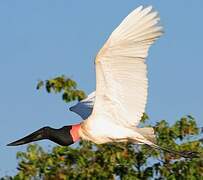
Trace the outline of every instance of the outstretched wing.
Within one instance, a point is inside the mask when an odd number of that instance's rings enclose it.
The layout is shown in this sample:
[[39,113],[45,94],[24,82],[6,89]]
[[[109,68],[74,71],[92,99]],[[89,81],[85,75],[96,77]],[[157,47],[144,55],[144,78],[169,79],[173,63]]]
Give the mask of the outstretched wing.
[[113,32],[107,41],[97,55],[95,62],[96,66],[96,93],[95,102],[92,115],[93,115],[92,121],[96,121],[99,119],[107,119],[117,124],[121,124],[128,127],[138,125],[139,122],[144,112],[147,98],[147,91],[148,85],[146,64],[145,63],[145,58],[147,57],[149,48],[153,43],[162,33],[162,28],[159,24],[159,17],[157,12],[152,10],[152,6],[145,8],[140,6],[127,16],[117,28]]
[[91,114],[93,109],[95,98],[95,91],[91,93],[87,96],[88,97],[79,102],[75,105],[69,108],[70,110],[71,111],[72,111],[76,113],[84,119],[84,120],[88,118]]

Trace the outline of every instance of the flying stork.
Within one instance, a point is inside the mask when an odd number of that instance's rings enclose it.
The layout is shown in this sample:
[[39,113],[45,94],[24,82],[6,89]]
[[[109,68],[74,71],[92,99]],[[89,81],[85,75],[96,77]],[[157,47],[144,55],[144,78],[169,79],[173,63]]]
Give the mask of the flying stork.
[[[23,138],[9,144],[7,146],[15,146],[24,144],[39,140],[48,139],[60,145],[67,146],[72,144],[81,139],[90,141],[99,144],[111,142],[122,142],[129,141],[138,144],[145,144],[156,148],[160,148],[155,142],[155,136],[153,128],[149,127],[139,128],[138,125],[142,116],[145,111],[147,96],[148,81],[147,76],[147,68],[145,61],[148,55],[148,51],[150,47],[163,33],[162,28],[159,23],[160,18],[157,12],[153,10],[151,6],[147,7],[140,6],[130,13],[112,33],[95,58],[96,76],[96,91],[92,93],[85,99],[69,109],[80,115],[84,121],[78,124],[65,126],[59,129],[55,129],[50,127],[44,127]],[[168,151],[171,152],[171,150],[161,148]]]

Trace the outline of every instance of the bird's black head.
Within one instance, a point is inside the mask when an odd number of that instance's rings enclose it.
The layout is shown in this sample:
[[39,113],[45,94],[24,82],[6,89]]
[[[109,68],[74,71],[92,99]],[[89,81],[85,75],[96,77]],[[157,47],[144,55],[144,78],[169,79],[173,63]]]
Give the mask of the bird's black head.
[[48,139],[58,144],[63,146],[67,146],[73,144],[74,142],[73,138],[71,134],[71,132],[72,126],[65,126],[59,129],[55,129],[50,127],[44,127],[23,138],[8,144],[8,146],[15,146],[25,144],[36,141],[46,139]]
[[55,129],[48,127],[47,133],[48,133],[47,139],[48,139],[58,144],[63,146],[67,146],[72,144],[74,143],[73,138],[71,134],[71,132],[72,126],[65,126],[59,129]]

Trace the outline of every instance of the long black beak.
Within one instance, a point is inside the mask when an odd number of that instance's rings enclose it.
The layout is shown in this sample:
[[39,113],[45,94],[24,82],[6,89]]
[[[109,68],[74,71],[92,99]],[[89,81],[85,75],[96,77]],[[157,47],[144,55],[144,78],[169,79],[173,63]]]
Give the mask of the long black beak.
[[20,139],[11,143],[7,144],[7,146],[16,146],[25,144],[36,141],[46,139],[48,139],[60,145],[67,146],[74,143],[71,134],[70,136],[70,132],[71,126],[65,126],[59,129],[55,129],[50,127],[44,127],[32,133],[31,134]]
[[25,144],[36,141],[46,139],[48,138],[49,127],[44,127],[34,132],[27,136],[25,136],[25,137],[11,143],[7,144],[7,146],[16,146]]

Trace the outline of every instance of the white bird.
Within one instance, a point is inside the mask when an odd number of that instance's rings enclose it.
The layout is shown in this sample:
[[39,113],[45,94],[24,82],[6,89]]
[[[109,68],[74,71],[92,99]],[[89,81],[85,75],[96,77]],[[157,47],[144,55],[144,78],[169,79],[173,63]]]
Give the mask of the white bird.
[[48,139],[62,145],[69,145],[80,139],[91,141],[97,144],[112,142],[117,142],[130,141],[139,144],[146,144],[154,147],[158,147],[154,142],[155,137],[153,129],[149,127],[139,128],[138,125],[144,112],[147,99],[148,80],[147,77],[147,67],[145,63],[150,46],[162,35],[162,28],[159,24],[160,19],[157,12],[153,10],[151,6],[145,8],[142,5],[130,13],[112,33],[104,45],[98,53],[95,60],[96,72],[96,91],[90,94],[87,98],[70,108],[70,110],[75,111],[85,120],[79,124],[65,126],[59,129],[55,129],[48,127],[42,128],[27,136],[8,145],[12,146],[19,145],[43,139]]
[[83,139],[99,144],[115,141],[117,142],[129,140],[136,143],[142,143],[150,145],[155,145],[150,139],[154,139],[154,133],[153,128],[139,128],[137,127],[144,112],[147,98],[147,90],[148,86],[147,77],[147,70],[145,62],[146,56],[147,58],[149,48],[154,41],[162,34],[162,28],[159,24],[159,17],[157,12],[152,10],[152,7],[143,8],[143,6],[140,6],[128,15],[113,32],[97,55],[95,60],[96,70],[96,84],[95,101],[91,115],[82,123],[79,132],[79,136]]

